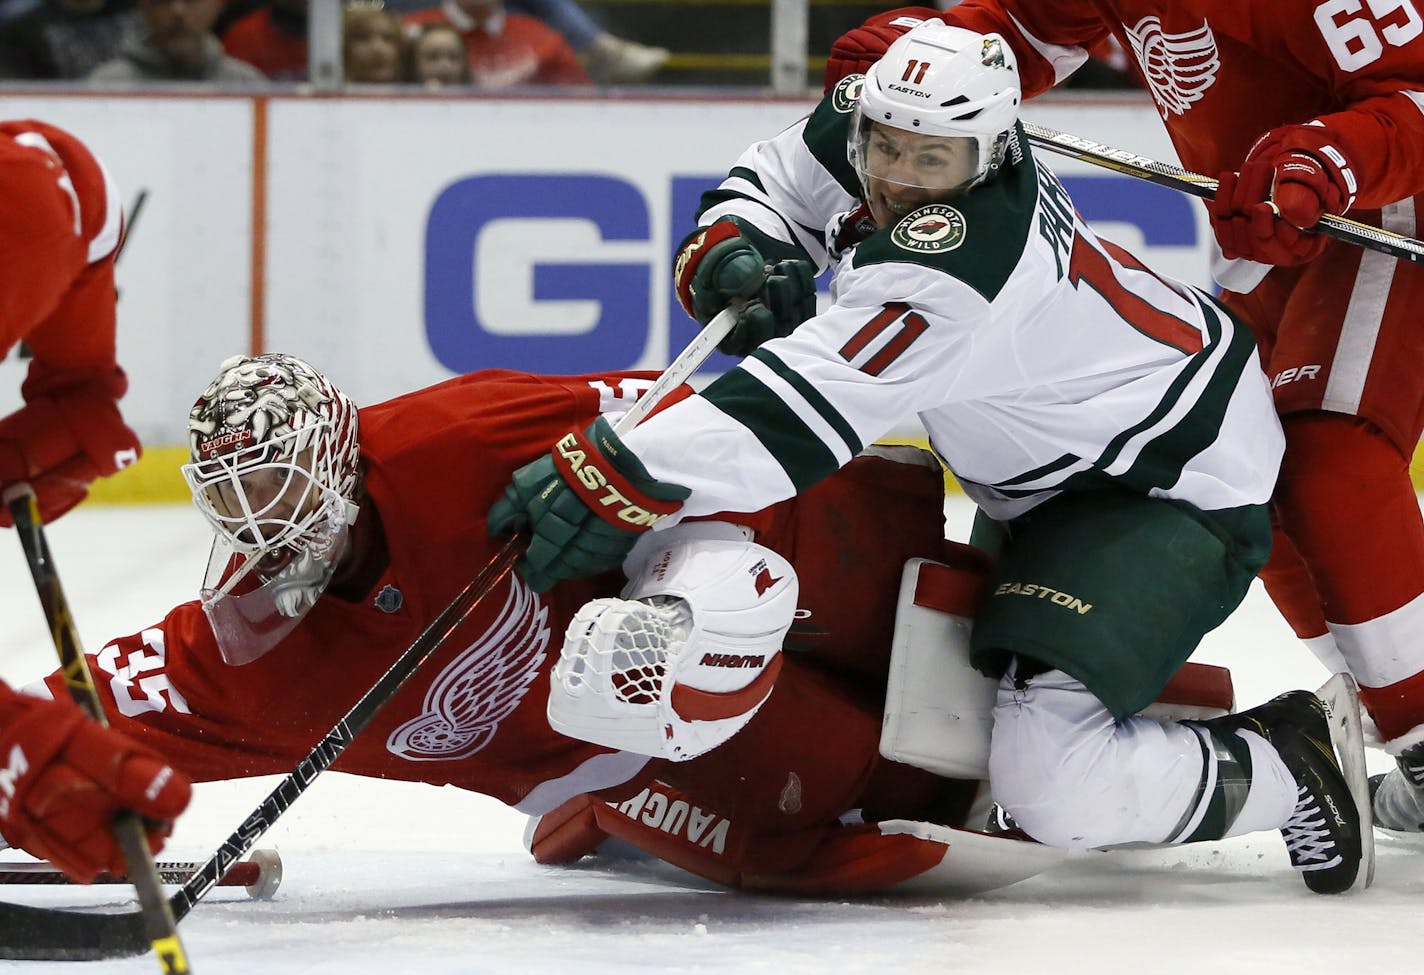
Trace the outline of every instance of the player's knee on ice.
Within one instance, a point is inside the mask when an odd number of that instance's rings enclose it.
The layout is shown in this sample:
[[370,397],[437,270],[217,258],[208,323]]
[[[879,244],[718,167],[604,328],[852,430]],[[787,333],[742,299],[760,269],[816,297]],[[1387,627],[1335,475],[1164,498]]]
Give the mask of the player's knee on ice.
[[1103,704],[1077,680],[1056,669],[1036,676],[1020,689],[1009,676],[1001,684],[995,710],[989,769],[993,796],[1023,830],[1042,843],[1062,848],[1087,849],[1132,842],[1163,842],[1169,838],[1192,798],[1184,789],[1195,788],[1201,763],[1199,743],[1184,726],[1136,717],[1117,722]]

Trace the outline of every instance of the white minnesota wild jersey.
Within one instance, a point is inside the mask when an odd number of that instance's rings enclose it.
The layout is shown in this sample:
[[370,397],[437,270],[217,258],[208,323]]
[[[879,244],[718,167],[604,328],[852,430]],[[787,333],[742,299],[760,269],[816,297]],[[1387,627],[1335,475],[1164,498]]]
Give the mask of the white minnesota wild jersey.
[[1021,131],[1001,172],[961,199],[921,207],[895,224],[840,248],[834,243],[859,190],[844,147],[857,76],[842,83],[809,118],[745,153],[727,180],[704,198],[703,224],[731,215],[802,249],[821,266],[834,262],[833,307],[762,347],[702,392],[645,421],[624,439],[654,476],[691,488],[682,516],[753,510],[797,493],[825,477],[906,418],[918,413],[933,446],[973,499],[993,518],[1011,518],[1062,491],[1117,488],[1183,501],[1208,511],[1265,503],[1271,495],[1284,442],[1251,335],[1206,294],[1155,274],[1082,222],[1061,182],[1029,153]]

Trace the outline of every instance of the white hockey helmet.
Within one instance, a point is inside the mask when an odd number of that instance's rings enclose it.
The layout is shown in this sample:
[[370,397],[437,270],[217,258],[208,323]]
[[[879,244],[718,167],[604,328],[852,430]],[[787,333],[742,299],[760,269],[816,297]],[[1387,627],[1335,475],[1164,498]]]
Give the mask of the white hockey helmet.
[[[1021,86],[1013,51],[999,34],[981,34],[933,20],[921,23],[897,39],[867,74],[853,114],[847,153],[865,188],[870,177],[952,193],[963,192],[979,184],[1002,165],[1021,102]],[[878,124],[924,136],[963,140],[964,166],[948,181],[943,173],[916,174],[912,166],[898,166],[891,173],[871,148],[872,128]]]
[[359,476],[358,418],[356,405],[310,364],[292,355],[269,354],[228,358],[195,403],[189,415],[190,461],[182,469],[196,506],[217,533],[202,596],[225,657],[234,664],[256,659],[291,627],[273,627],[269,617],[284,617],[294,625],[325,589],[346,547],[347,527],[356,520]]

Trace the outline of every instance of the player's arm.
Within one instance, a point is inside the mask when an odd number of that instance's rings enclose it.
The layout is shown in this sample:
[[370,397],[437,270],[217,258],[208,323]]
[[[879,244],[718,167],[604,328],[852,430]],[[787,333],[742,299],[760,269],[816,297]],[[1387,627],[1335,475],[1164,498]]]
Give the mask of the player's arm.
[[[35,184],[16,218],[24,223],[23,241],[7,270],[10,283],[0,291],[9,321],[34,355],[22,392],[26,405],[0,422],[0,487],[26,480],[35,487],[42,517],[53,521],[83,499],[91,482],[133,463],[141,453],[138,438],[123,420],[116,403],[127,390],[127,379],[115,361],[115,306],[114,261],[122,230],[115,189],[100,163],[72,135],[41,123],[4,123],[3,134],[23,155],[24,164],[13,169]],[[0,525],[9,525],[8,513],[0,512]]]
[[[905,417],[947,401],[955,394],[955,380],[962,368],[961,349],[987,304],[981,295],[949,275],[911,265],[842,269],[837,304],[803,324],[792,334],[764,345],[699,393],[647,419],[623,438],[653,478],[675,478],[690,491],[676,517],[706,516],[722,511],[754,511],[790,497],[827,477]],[[895,282],[905,300],[895,300],[884,287],[893,278]],[[681,434],[686,428],[700,431],[695,439]]]
[[[963,363],[957,353],[969,334],[964,324],[904,302],[888,301],[869,284],[848,285],[836,306],[753,353],[703,391],[661,410],[621,437],[603,421],[559,439],[547,455],[519,469],[486,520],[492,533],[527,532],[530,542],[518,569],[533,587],[543,592],[560,581],[617,569],[645,531],[673,526],[682,518],[755,511],[792,496],[833,473],[906,415],[944,402]],[[981,295],[946,275],[910,270],[930,279],[931,304],[973,316],[986,306]]]
[[788,333],[816,312],[815,275],[828,264],[826,226],[836,214],[855,207],[855,182],[844,155],[844,123],[852,103],[838,94],[827,98],[812,115],[770,139],[751,146],[739,159],[721,185],[703,194],[696,227],[679,245],[674,264],[674,287],[686,313],[704,325],[730,304],[740,307],[738,322],[719,348],[727,354],[744,355],[769,339]]
[[1379,5],[1382,13],[1374,14],[1375,5],[1362,5],[1358,11],[1323,17],[1315,5],[1294,0],[1290,16],[1302,25],[1288,31],[1253,6],[1257,32],[1287,47],[1287,55],[1296,58],[1305,68],[1325,80],[1343,108],[1308,121],[1310,127],[1324,132],[1307,134],[1336,144],[1354,176],[1355,188],[1344,187],[1354,207],[1374,209],[1424,192],[1424,13],[1415,1]]
[[898,37],[923,20],[935,16],[949,24],[982,33],[997,33],[1005,38],[1016,55],[1024,97],[1036,96],[1063,81],[1088,59],[1090,50],[1110,35],[1093,4],[1077,0],[1060,0],[1054,3],[1034,3],[1021,0],[967,0],[943,12],[924,7],[904,7],[876,15],[835,40],[827,64],[824,87],[828,90],[851,73],[864,73]]
[[69,699],[51,700],[17,693],[0,682],[0,832],[8,843],[55,864],[75,879],[86,883],[101,871],[125,873],[124,859],[113,832],[113,817],[122,810],[133,810],[144,818],[149,842],[155,852],[161,849],[175,819],[187,805],[191,790],[188,780],[160,754],[90,720]]
[[[225,664],[199,602],[191,601],[174,608],[162,621],[135,633],[117,638],[86,654],[89,667],[111,728],[163,754],[192,781],[216,781],[289,771],[321,729],[309,731],[267,720],[269,709],[282,709],[283,702],[250,684],[251,672]],[[306,643],[300,628],[283,645],[297,659],[320,660],[319,652]],[[49,674],[40,690],[60,699],[66,694],[61,672]]]

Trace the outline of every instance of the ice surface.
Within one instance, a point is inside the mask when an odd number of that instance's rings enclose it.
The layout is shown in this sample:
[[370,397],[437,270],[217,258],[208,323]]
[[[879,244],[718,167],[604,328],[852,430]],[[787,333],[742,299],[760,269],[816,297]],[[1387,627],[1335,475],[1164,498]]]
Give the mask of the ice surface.
[[[519,845],[524,818],[488,799],[448,789],[364,780],[328,772],[258,845],[280,849],[287,875],[275,901],[251,902],[241,889],[217,888],[179,927],[197,975],[524,973],[843,973],[1018,975],[1153,973],[1292,975],[1317,972],[1393,975],[1419,971],[1424,909],[1424,847],[1381,839],[1376,884],[1370,891],[1330,898],[1311,896],[1290,869],[1276,833],[1174,850],[1088,854],[1013,887],[968,899],[887,899],[817,902],[728,894],[654,861],[630,861],[549,869],[532,863]],[[207,559],[207,531],[190,507],[81,508],[48,530],[81,636],[91,645],[147,625],[194,591]],[[1257,586],[1236,616],[1209,637],[1195,659],[1231,666],[1241,708],[1293,687],[1317,687],[1328,675],[1294,640]],[[23,683],[53,669],[52,650],[17,542],[0,532],[1,677]],[[163,858],[204,860],[278,781],[277,777],[202,786]],[[124,905],[131,899],[125,888],[10,888],[2,896],[27,903]],[[95,963],[0,963],[0,972],[154,973],[152,957]],[[970,509],[952,501],[951,534],[963,538]],[[1387,755],[1371,753],[1372,770],[1389,767]]]

